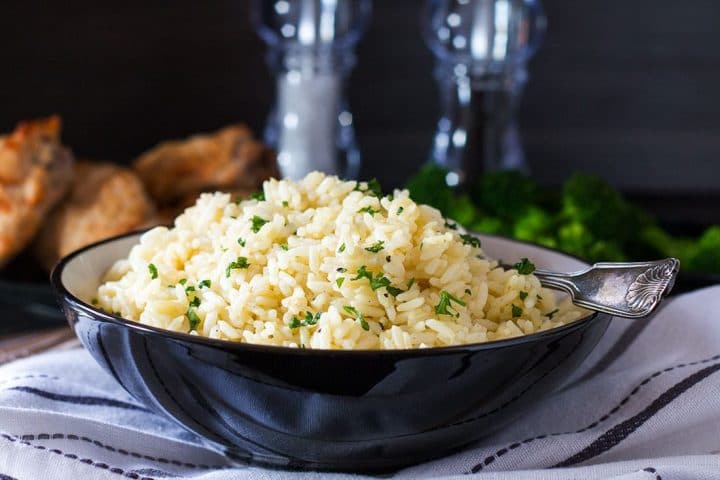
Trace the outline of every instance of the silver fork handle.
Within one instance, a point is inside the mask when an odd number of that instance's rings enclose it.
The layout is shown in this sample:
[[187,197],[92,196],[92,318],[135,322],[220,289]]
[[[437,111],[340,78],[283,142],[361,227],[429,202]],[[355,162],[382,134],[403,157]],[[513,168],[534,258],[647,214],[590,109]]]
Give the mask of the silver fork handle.
[[534,273],[540,280],[543,286],[562,290],[570,294],[575,305],[621,317],[638,318],[646,316],[652,312],[673,287],[680,263],[675,257],[657,261],[626,263],[598,263],[583,271],[565,274],[537,269]]

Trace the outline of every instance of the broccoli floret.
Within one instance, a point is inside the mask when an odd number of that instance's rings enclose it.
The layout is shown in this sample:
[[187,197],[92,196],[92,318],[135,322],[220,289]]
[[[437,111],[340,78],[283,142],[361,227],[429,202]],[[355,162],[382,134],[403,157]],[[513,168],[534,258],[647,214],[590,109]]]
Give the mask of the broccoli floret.
[[538,185],[528,177],[517,171],[498,171],[483,174],[471,189],[471,197],[479,207],[481,211],[485,212],[504,221],[513,221],[525,215],[530,207],[538,204],[541,195]]
[[557,249],[558,243],[556,236],[557,228],[556,230],[557,221],[555,217],[545,210],[537,207],[530,207],[526,214],[520,217],[513,226],[512,235],[518,239],[535,243]]
[[561,226],[558,231],[558,242],[560,249],[575,255],[586,258],[588,254],[592,240],[589,232],[582,223],[577,222],[573,222]]
[[590,231],[580,222],[571,222],[560,227],[558,231],[558,245],[560,249],[572,254],[579,256],[593,262],[602,261],[625,261],[626,258],[618,242],[611,240],[599,240],[593,237]]
[[411,178],[406,187],[409,191],[412,198],[415,202],[431,205],[441,211],[444,216],[450,216],[450,212],[455,200],[455,194],[445,181],[447,170],[433,163],[426,163],[415,176]]
[[640,235],[640,239],[645,248],[643,258],[638,255],[638,259],[656,259],[662,257],[674,257],[679,259],[684,269],[686,268],[691,255],[695,247],[695,243],[691,238],[678,237],[674,237],[656,225],[649,225],[642,229]]
[[469,229],[479,232],[494,234],[500,234],[507,235],[509,232],[509,226],[497,218],[489,216],[482,216],[469,225]]
[[638,210],[627,203],[620,193],[599,177],[585,174],[575,174],[565,183],[563,191],[563,216],[571,222],[579,222],[585,227],[593,239],[604,240],[610,240],[623,244],[628,241],[632,241],[637,234],[639,223],[646,224],[646,219],[641,216]]
[[716,273],[720,272],[720,226],[716,225],[709,228],[705,231],[693,248],[685,265],[688,270],[710,273]]
[[517,219],[513,227],[513,236],[518,239],[527,241],[534,242],[543,237],[548,237],[552,236],[555,229],[556,222],[554,217],[546,211],[540,208],[534,207],[530,207],[525,213]]
[[476,209],[467,195],[461,195],[453,198],[450,202],[447,208],[446,216],[462,225],[470,225],[477,216],[477,211]]
[[611,261],[619,262],[628,260],[627,256],[619,244],[613,241],[599,240],[591,245],[587,258],[592,262]]
[[449,171],[437,165],[429,163],[423,166],[419,172],[408,182],[407,187],[414,201],[430,205],[438,209],[446,217],[464,225],[470,225],[478,216],[477,210],[468,196],[463,194],[459,194],[446,184],[445,177]]

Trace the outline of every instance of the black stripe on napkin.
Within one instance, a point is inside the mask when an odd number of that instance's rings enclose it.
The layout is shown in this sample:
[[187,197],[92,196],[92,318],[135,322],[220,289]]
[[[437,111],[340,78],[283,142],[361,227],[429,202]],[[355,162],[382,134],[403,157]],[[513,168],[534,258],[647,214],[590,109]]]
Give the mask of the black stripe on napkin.
[[89,396],[74,396],[50,392],[27,386],[17,386],[7,389],[10,390],[19,391],[39,396],[50,400],[81,405],[89,405],[113,407],[146,412],[151,412],[143,407],[133,404],[109,398]]
[[[12,442],[16,442],[20,445],[67,458],[74,461],[95,467],[132,480],[157,480],[157,478],[144,476],[131,471],[126,471],[121,468],[111,466],[105,463],[89,458],[80,456],[76,454],[63,451],[55,448],[49,449],[42,445],[37,445],[30,442],[5,433],[0,433],[0,439]],[[11,477],[5,477],[14,480],[18,480]],[[4,480],[2,477],[0,480]]]
[[19,480],[14,477],[0,473],[0,480]]
[[600,436],[586,448],[576,454],[557,464],[553,467],[565,467],[584,462],[609,450],[621,442],[661,410],[683,393],[695,385],[720,369],[720,363],[705,368],[687,377],[670,388],[658,397],[646,408],[636,415],[618,424]]
[[[197,464],[159,456],[153,456],[131,450],[127,450],[118,446],[114,446],[86,436],[69,433],[41,433],[37,434],[24,434],[14,437],[24,441],[30,442],[50,439],[55,440],[61,439],[73,441],[81,441],[120,455],[166,464],[172,464],[177,466],[196,469],[215,470],[231,468],[235,468],[234,466],[222,465],[217,465]],[[13,441],[13,437],[6,439]]]
[[597,427],[601,423],[605,422],[620,411],[623,406],[629,402],[631,398],[641,391],[641,389],[655,379],[667,373],[683,368],[706,364],[720,360],[720,353],[711,357],[691,362],[684,362],[658,370],[649,375],[639,382],[635,388],[608,412],[598,419],[580,429],[561,432],[547,433],[527,438],[504,447],[487,457],[481,462],[477,464],[469,471],[465,474],[477,473],[500,457],[523,446],[544,438],[568,435],[578,434]]

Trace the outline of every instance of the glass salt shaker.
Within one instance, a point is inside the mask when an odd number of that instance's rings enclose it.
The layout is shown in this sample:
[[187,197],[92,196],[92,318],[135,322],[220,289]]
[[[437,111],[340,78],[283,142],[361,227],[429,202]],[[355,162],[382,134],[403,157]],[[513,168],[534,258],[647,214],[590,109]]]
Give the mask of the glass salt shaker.
[[462,186],[484,171],[503,169],[527,169],[516,120],[517,106],[527,78],[526,64],[539,45],[545,30],[546,20],[539,0],[427,0],[422,23],[424,36],[436,59],[435,76],[439,86],[441,114],[434,139],[430,160],[450,170],[445,179],[449,186]]
[[345,92],[346,79],[355,62],[354,47],[367,25],[371,10],[371,0],[255,0],[253,13],[258,32],[269,47],[268,62],[276,78],[276,98],[266,126],[265,141],[276,150],[279,168],[284,178],[299,179],[311,171],[317,170],[347,178],[356,178],[360,165],[360,154],[355,139],[352,114],[348,108]]

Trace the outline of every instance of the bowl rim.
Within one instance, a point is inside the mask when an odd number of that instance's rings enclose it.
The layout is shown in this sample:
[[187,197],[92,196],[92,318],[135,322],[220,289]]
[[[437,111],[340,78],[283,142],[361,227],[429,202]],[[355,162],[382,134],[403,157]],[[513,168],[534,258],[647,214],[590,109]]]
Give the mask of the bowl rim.
[[[63,257],[55,266],[50,275],[50,281],[57,296],[74,307],[83,311],[94,319],[122,326],[141,334],[156,334],[178,341],[188,342],[209,347],[254,352],[292,354],[300,355],[335,356],[341,355],[356,356],[378,355],[389,356],[425,356],[429,354],[447,354],[472,351],[507,348],[563,334],[585,326],[605,314],[595,311],[585,317],[564,325],[522,336],[490,341],[439,347],[392,349],[318,349],[256,344],[211,338],[147,325],[106,312],[84,301],[71,293],[62,281],[62,273],[71,261],[89,251],[134,236],[141,235],[155,227],[132,231],[95,242],[85,246]],[[552,248],[526,241],[514,239],[500,235],[483,233],[468,230],[467,232],[475,236],[480,235],[527,245],[573,258],[589,266],[583,258]]]

